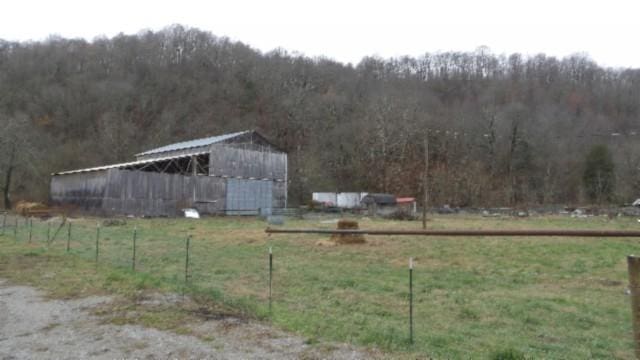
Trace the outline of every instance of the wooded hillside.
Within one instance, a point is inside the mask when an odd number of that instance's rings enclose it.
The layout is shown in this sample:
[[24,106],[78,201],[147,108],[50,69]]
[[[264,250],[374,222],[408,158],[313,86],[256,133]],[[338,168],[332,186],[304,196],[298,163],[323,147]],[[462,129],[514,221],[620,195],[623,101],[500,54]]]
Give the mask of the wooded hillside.
[[[607,69],[599,66],[583,54],[561,59],[547,56],[497,55],[482,47],[471,53],[447,52],[395,59],[365,58],[357,65],[345,65],[328,59],[303,57],[279,49],[265,54],[242,44],[195,29],[173,26],[161,31],[89,41],[53,37],[44,42],[18,43],[0,41],[0,184],[4,190],[9,176],[11,199],[47,200],[50,172],[133,160],[133,153],[179,141],[256,128],[289,153],[290,198],[293,204],[309,202],[311,191],[355,191],[388,192],[406,196],[421,196],[421,178],[424,167],[424,138],[429,136],[431,198],[434,204],[461,206],[573,203],[600,201],[626,202],[640,196],[640,69]],[[602,182],[598,169],[585,176],[587,153],[600,144],[613,158],[613,186],[607,178],[608,196],[593,195],[593,182]]]

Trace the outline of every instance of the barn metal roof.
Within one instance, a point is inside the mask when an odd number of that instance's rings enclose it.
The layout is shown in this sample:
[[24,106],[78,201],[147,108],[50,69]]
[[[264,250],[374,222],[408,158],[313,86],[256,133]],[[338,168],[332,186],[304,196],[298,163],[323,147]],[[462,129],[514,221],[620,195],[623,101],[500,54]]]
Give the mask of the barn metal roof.
[[81,169],[52,173],[52,175],[63,175],[81,173],[97,171],[112,169],[117,168],[125,168],[133,166],[142,165],[155,162],[160,162],[175,159],[199,155],[207,154],[209,152],[193,152],[195,153],[183,154],[178,156],[174,156],[142,160],[130,162],[107,165],[96,167]]
[[204,146],[222,142],[251,132],[251,130],[244,131],[205,138],[181,142],[168,145],[164,146],[137,154],[135,156],[141,156],[165,152],[192,148]]

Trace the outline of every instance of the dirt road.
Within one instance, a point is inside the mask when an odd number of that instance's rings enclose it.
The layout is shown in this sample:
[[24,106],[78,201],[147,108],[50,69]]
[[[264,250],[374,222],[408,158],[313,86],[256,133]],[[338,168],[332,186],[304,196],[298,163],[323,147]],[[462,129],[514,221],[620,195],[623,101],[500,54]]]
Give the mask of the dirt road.
[[347,345],[309,346],[300,338],[273,329],[266,325],[238,319],[208,320],[194,325],[197,331],[207,333],[206,342],[195,336],[180,335],[139,326],[104,324],[100,318],[91,314],[91,309],[112,300],[108,297],[91,297],[73,300],[48,300],[42,292],[31,287],[10,285],[0,278],[0,359],[49,359],[53,358],[132,359],[295,359],[303,358],[354,359],[371,358],[372,354],[366,353]]

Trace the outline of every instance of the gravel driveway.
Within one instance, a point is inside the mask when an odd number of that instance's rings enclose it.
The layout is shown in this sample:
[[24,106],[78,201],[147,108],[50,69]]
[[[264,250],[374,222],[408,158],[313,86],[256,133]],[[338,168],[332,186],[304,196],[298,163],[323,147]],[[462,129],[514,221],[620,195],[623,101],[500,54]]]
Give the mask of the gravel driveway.
[[42,292],[31,287],[10,285],[0,278],[0,359],[49,359],[53,358],[132,359],[281,359],[317,358],[336,359],[368,359],[374,355],[344,344],[328,344],[324,346],[309,346],[301,338],[275,330],[266,325],[249,321],[231,318],[220,320],[206,320],[194,325],[199,334],[206,332],[208,341],[204,341],[197,337],[182,335],[131,325],[121,326],[101,323],[100,318],[91,314],[91,308],[112,301],[111,297],[91,297],[73,300],[48,300]]

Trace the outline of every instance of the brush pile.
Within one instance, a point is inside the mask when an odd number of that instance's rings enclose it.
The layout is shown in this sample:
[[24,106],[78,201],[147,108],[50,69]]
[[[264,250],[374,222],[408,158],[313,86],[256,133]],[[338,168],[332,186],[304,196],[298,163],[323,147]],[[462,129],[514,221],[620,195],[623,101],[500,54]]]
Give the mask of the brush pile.
[[26,217],[35,217],[46,218],[50,217],[50,210],[45,204],[35,202],[19,201],[15,207],[15,211],[19,214]]

